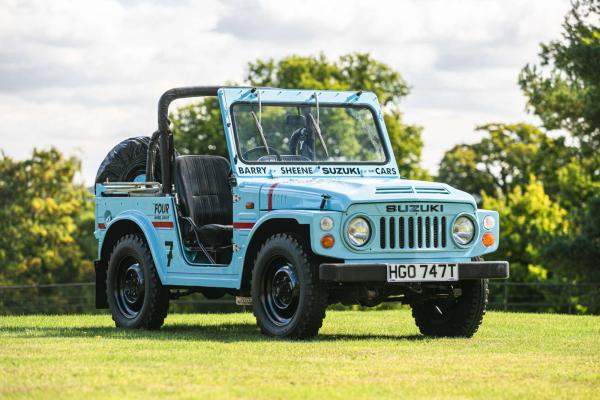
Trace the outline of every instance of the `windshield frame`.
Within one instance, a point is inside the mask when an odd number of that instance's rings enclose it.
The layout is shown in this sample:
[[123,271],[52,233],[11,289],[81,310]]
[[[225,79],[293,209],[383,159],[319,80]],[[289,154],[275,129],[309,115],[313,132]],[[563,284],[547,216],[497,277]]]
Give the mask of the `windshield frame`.
[[[384,135],[380,120],[377,116],[377,110],[369,104],[361,103],[357,104],[341,103],[320,103],[319,108],[341,107],[346,108],[355,108],[366,109],[371,113],[385,157],[382,161],[293,161],[255,161],[245,160],[242,156],[234,115],[234,107],[241,104],[246,105],[258,105],[258,101],[236,101],[230,104],[229,110],[231,118],[232,133],[234,138],[236,151],[238,159],[245,164],[252,165],[366,165],[386,165],[390,162],[390,158],[388,144]],[[261,106],[283,106],[287,107],[302,106],[308,106],[315,107],[315,104],[310,102],[267,102],[263,101]]]

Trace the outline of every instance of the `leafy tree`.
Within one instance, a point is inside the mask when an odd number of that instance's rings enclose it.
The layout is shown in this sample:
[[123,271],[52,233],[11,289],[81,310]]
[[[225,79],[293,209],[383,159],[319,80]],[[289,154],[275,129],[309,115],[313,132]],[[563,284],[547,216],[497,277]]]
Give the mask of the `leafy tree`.
[[32,284],[72,282],[91,279],[93,272],[92,262],[95,250],[95,242],[92,234],[94,223],[94,209],[91,197],[83,185],[73,184],[74,176],[81,166],[76,158],[66,158],[55,148],[48,151],[34,150],[31,158],[21,161],[16,161],[2,153],[0,159],[0,218],[3,222],[0,227],[0,284]]
[[[577,228],[578,233],[563,234],[554,239],[543,251],[542,255],[544,264],[548,266],[570,281],[581,282],[600,282],[600,245],[600,196],[590,198],[581,227]],[[590,287],[588,292],[573,299],[577,304],[578,311],[596,314],[600,313],[600,302],[596,299],[600,298],[600,289]]]
[[473,144],[460,144],[445,153],[440,165],[438,179],[476,195],[483,192],[490,196],[507,196],[514,188],[528,184],[532,175],[542,182],[553,197],[559,190],[557,171],[561,166],[568,162],[572,149],[565,145],[564,138],[553,139],[537,128],[526,123],[510,124],[493,123],[481,126],[477,130],[485,135],[480,142]]
[[564,19],[562,38],[541,45],[539,64],[529,64],[520,72],[519,83],[528,100],[529,109],[540,118],[547,129],[561,129],[571,136],[573,144],[573,156],[565,163],[556,165],[558,188],[558,201],[569,211],[570,229],[568,235],[560,235],[546,250],[545,264],[550,268],[558,270],[569,279],[588,281],[599,279],[597,263],[600,246],[597,231],[600,191],[600,105],[600,0],[582,0],[573,2],[573,7]]
[[557,173],[558,181],[558,198],[560,202],[570,213],[573,220],[577,221],[578,224],[584,221],[587,208],[590,199],[600,197],[600,180],[594,178],[588,172],[586,165],[592,160],[582,160],[572,159],[568,164],[558,169]]
[[266,61],[258,60],[249,64],[249,71],[247,77],[247,81],[256,86],[270,86],[286,88],[294,88],[344,90],[366,90],[374,92],[384,106],[397,108],[399,101],[409,93],[409,87],[399,73],[387,65],[372,58],[367,53],[355,53],[341,56],[337,62],[328,60],[323,54],[317,57],[289,56],[277,62],[271,59]]
[[574,155],[566,164],[556,166],[559,178],[561,200],[572,213],[572,219],[577,220],[575,226],[580,225],[585,215],[585,207],[590,197],[600,195],[597,186],[600,179],[600,98],[600,0],[581,0],[573,3],[573,7],[564,19],[562,38],[542,45],[539,64],[529,64],[520,72],[519,83],[528,100],[528,106],[533,113],[540,117],[547,129],[562,129],[572,136]]
[[175,138],[175,144],[177,151],[183,154],[206,154],[219,155],[228,158],[228,153],[226,141],[224,134],[218,100],[215,98],[207,98],[201,101],[179,108],[170,118]]
[[[375,92],[384,107],[384,117],[401,174],[413,178],[428,179],[428,174],[419,166],[423,143],[421,137],[421,127],[403,123],[399,105],[400,100],[410,92],[408,86],[399,73],[387,65],[371,58],[368,54],[355,53],[342,56],[337,61],[329,60],[323,55],[316,57],[289,56],[278,61],[272,60],[259,60],[249,63],[246,83],[255,86],[269,86],[287,88],[350,90],[366,90]],[[226,156],[227,150],[217,101],[213,99],[206,99],[200,103],[183,107],[171,116],[178,150],[184,154],[215,154]]]
[[557,203],[552,201],[544,191],[544,187],[533,175],[527,185],[514,187],[508,195],[496,198],[483,193],[483,208],[498,210],[500,219],[502,235],[500,239],[499,250],[494,254],[494,258],[510,260],[511,264],[511,279],[519,281],[546,279],[548,272],[543,265],[542,251],[553,239],[555,235],[566,234],[568,227],[567,212]]
[[474,145],[460,144],[446,151],[440,163],[437,180],[444,182],[479,197],[481,192],[495,194],[501,190],[495,184],[494,177],[486,170],[486,166],[482,164],[481,156]]
[[600,265],[597,260],[600,260],[600,197],[595,197],[590,199],[587,209],[586,217],[578,234],[574,236],[561,235],[545,250],[544,255],[547,264],[555,267],[565,276],[571,280],[594,282],[600,282]]

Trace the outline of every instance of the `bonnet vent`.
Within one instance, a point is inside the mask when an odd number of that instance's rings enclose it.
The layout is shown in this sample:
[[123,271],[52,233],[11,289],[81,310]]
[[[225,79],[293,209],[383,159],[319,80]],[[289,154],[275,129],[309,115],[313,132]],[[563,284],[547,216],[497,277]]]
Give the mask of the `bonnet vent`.
[[414,193],[412,186],[399,186],[397,187],[379,187],[375,189],[375,194],[409,194]]
[[449,192],[446,188],[442,187],[415,187],[415,189],[416,193],[421,194],[449,194]]
[[421,194],[449,194],[449,192],[446,188],[442,187],[424,187],[402,186],[398,186],[396,187],[379,187],[375,189],[375,194],[414,194],[412,193]]

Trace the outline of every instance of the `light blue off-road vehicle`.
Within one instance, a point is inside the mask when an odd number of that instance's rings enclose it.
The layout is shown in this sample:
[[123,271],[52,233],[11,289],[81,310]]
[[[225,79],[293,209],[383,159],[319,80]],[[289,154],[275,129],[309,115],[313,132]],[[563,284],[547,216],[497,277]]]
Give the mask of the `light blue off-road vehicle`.
[[[510,270],[506,261],[484,261],[481,257],[497,250],[499,233],[498,212],[478,209],[473,196],[444,184],[402,179],[392,151],[381,109],[374,93],[359,91],[321,91],[236,87],[193,87],[168,90],[159,100],[158,129],[151,137],[130,138],[113,148],[100,167],[96,182],[96,236],[99,242],[96,270],[96,307],[110,308],[117,327],[157,329],[164,323],[170,299],[199,291],[209,298],[232,294],[240,304],[251,305],[262,333],[275,337],[308,338],[317,334],[329,304],[339,303],[372,306],[391,301],[411,305],[416,323],[423,334],[437,336],[472,336],[479,327],[486,308],[489,279],[507,279]],[[208,155],[177,155],[168,117],[169,104],[176,99],[217,95],[230,159]]]

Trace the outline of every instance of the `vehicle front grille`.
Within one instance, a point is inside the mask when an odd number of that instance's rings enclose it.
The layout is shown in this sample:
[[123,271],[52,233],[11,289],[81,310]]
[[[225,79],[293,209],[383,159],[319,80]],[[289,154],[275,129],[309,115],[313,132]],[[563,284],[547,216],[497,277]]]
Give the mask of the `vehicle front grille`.
[[419,216],[399,217],[394,216],[390,217],[381,217],[379,223],[379,236],[381,249],[439,249],[446,248],[447,243],[446,232],[446,228],[447,220],[446,216]]

